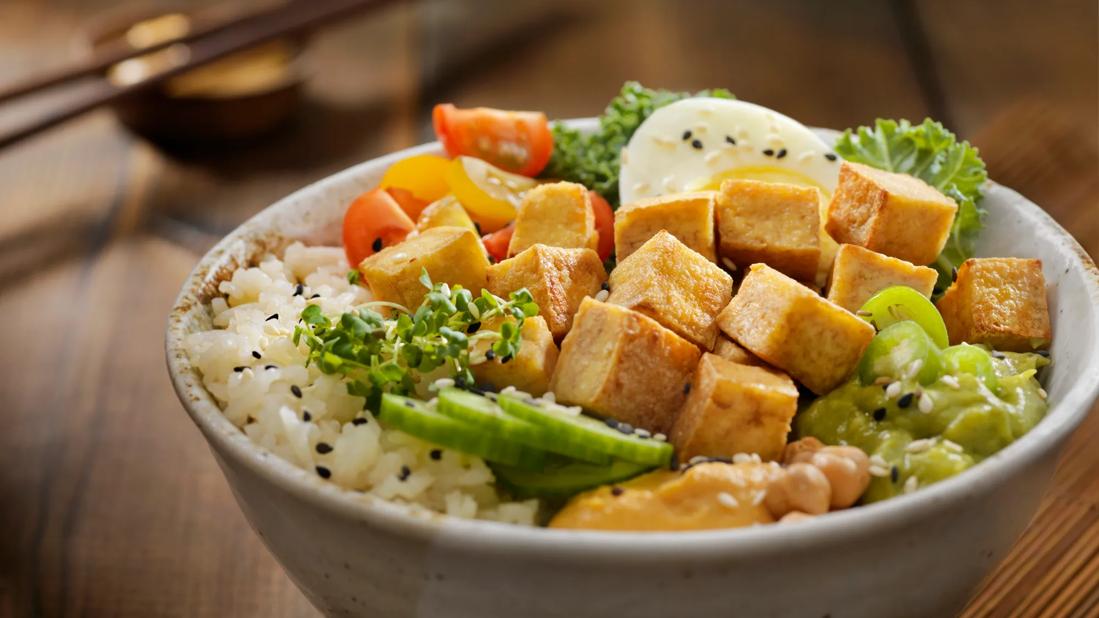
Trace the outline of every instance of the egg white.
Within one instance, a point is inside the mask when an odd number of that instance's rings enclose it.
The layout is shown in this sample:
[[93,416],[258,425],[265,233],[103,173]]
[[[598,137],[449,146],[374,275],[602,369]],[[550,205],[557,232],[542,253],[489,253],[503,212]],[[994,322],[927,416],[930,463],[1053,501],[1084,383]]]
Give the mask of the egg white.
[[828,144],[799,122],[768,108],[743,101],[711,98],[690,98],[659,108],[641,124],[622,153],[619,186],[620,200],[625,204],[644,198],[695,190],[716,189],[725,178],[744,178],[815,186],[829,197],[836,186],[840,161]]

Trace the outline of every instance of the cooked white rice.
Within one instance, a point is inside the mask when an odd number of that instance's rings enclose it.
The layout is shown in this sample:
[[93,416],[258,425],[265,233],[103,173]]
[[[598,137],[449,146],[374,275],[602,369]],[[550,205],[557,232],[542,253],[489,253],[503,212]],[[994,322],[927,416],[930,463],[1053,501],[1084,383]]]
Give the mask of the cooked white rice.
[[[258,445],[303,468],[326,476],[340,487],[455,516],[534,525],[538,501],[504,502],[495,489],[493,474],[482,459],[445,449],[437,461],[430,456],[435,446],[398,431],[384,429],[364,407],[364,399],[348,394],[341,377],[322,374],[315,366],[305,367],[307,346],[292,344],[293,329],[307,303],[319,304],[325,314],[333,317],[371,299],[367,289],[347,283],[348,265],[341,247],[307,247],[297,242],[286,249],[282,260],[268,255],[255,267],[239,269],[218,287],[223,296],[211,301],[214,330],[192,334],[186,341],[187,354],[203,376],[204,385],[218,401],[226,417]],[[300,388],[301,397],[294,395],[293,386]],[[351,423],[358,416],[368,422]]]

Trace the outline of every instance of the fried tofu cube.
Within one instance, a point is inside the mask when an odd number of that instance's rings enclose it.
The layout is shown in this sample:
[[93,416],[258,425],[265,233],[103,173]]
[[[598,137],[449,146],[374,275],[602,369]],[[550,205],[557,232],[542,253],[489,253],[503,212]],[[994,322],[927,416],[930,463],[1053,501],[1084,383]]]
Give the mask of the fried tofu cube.
[[588,189],[579,184],[567,182],[558,182],[537,186],[526,194],[518,207],[515,223],[515,230],[509,244],[508,255],[513,256],[537,243],[559,247],[597,249],[598,235],[595,226],[594,213]]
[[466,228],[447,226],[430,228],[417,235],[366,258],[358,267],[376,299],[400,304],[412,310],[419,306],[428,291],[420,281],[421,271],[426,270],[434,283],[459,284],[477,294],[485,287],[488,259],[476,234]]
[[774,367],[785,371],[816,394],[822,395],[832,390],[852,374],[865,348],[876,333],[874,328],[851,313],[828,301],[784,274],[764,264],[756,264],[751,267],[733,300],[718,316],[718,323],[722,331],[748,350]]
[[998,350],[1025,352],[1048,346],[1052,337],[1050,318],[1041,261],[1037,259],[1009,258],[973,258],[964,262],[957,272],[957,277],[937,304],[946,324],[951,344],[966,342],[987,344]]
[[477,228],[464,208],[454,196],[448,195],[428,205],[420,214],[415,226],[416,232],[422,232],[427,229],[434,227],[449,226],[466,228],[479,235]]
[[619,262],[609,277],[610,293],[607,302],[629,308],[649,316],[681,336],[708,350],[712,349],[717,333],[716,316],[728,303],[732,296],[732,278],[719,267],[688,247],[667,231],[661,230],[627,258]]
[[828,208],[826,230],[839,243],[854,244],[919,265],[931,264],[942,251],[949,234],[957,208],[954,201],[920,179],[909,175],[883,171],[861,164],[845,162],[841,165],[837,187]]
[[730,457],[739,453],[755,453],[765,460],[781,459],[790,429],[790,422],[796,413],[799,393],[795,384],[786,374],[769,369],[735,363],[707,352],[700,360],[692,381],[690,391],[673,427],[670,438],[675,447],[679,461],[686,461],[695,456]]
[[[518,353],[514,358],[504,359],[495,356],[471,367],[472,373],[479,383],[487,383],[499,388],[510,386],[539,397],[547,391],[558,356],[558,350],[545,320],[540,316],[526,318],[520,330],[521,340]],[[485,356],[495,339],[479,339],[474,342],[471,351],[471,357]],[[482,325],[482,329],[498,331],[502,320],[498,319]]]
[[716,215],[719,240],[718,253],[741,269],[756,263],[765,263],[797,280],[814,281],[821,258],[820,221],[820,194],[816,188],[780,183],[773,183],[750,180],[725,180],[716,196]]
[[845,244],[840,246],[834,262],[828,288],[827,299],[852,312],[856,311],[875,293],[892,286],[904,286],[911,287],[927,297],[931,295],[939,274],[933,269],[925,266],[917,266],[903,260],[887,256],[856,245]]
[[729,338],[725,334],[719,332],[713,350],[713,354],[731,362],[746,365],[763,366],[765,363],[760,359]]
[[563,341],[551,385],[557,401],[571,405],[579,405],[595,413],[656,432],[668,433],[686,396],[685,391],[701,354],[698,348],[650,318],[635,311],[585,297],[575,318],[573,327]]
[[714,191],[670,195],[646,199],[622,206],[614,214],[615,252],[619,261],[625,259],[659,231],[666,230],[687,246],[711,261],[716,262],[714,223]]
[[524,288],[528,289],[546,321],[553,336],[558,339],[562,338],[571,327],[574,315],[584,297],[597,295],[607,277],[603,264],[594,250],[583,248],[564,248],[535,244],[511,258],[490,266],[487,272],[487,287],[490,292],[505,298],[512,292]]

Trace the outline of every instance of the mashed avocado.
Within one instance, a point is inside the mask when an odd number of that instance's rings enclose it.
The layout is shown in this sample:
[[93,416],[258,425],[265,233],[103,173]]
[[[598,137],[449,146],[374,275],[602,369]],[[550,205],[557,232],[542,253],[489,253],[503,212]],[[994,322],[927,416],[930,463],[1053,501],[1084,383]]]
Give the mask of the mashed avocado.
[[1050,363],[1045,357],[1035,354],[997,353],[992,363],[1000,382],[994,394],[976,376],[966,373],[946,374],[930,385],[922,386],[914,379],[904,379],[889,385],[862,385],[857,376],[845,385],[814,401],[796,417],[795,430],[799,437],[813,436],[828,444],[843,444],[859,447],[868,453],[879,469],[863,499],[864,503],[883,500],[909,489],[939,481],[965,470],[1019,438],[1035,426],[1046,413],[1048,405],[1035,375],[1038,369]]

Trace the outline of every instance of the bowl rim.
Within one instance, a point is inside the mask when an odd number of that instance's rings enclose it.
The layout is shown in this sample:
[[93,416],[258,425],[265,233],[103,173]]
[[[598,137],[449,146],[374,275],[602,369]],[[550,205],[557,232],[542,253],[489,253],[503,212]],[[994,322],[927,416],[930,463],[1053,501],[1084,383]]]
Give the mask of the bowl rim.
[[[197,294],[209,281],[214,269],[247,235],[262,232],[280,210],[292,210],[292,204],[354,182],[357,177],[411,155],[442,152],[438,142],[430,142],[365,161],[305,186],[264,209],[230,232],[203,256],[186,279],[169,316],[165,340],[167,362],[172,384],[186,412],[204,435],[218,458],[229,457],[292,496],[326,510],[395,535],[437,542],[461,550],[484,555],[511,552],[517,549],[537,550],[544,558],[564,558],[611,563],[625,558],[644,562],[666,560],[670,554],[698,558],[727,556],[731,548],[746,556],[780,550],[786,544],[809,544],[867,536],[886,529],[915,522],[937,510],[956,504],[979,488],[999,485],[1055,448],[1083,421],[1099,394],[1099,347],[1085,358],[1084,366],[1074,370],[1078,376],[1096,375],[1095,379],[1077,379],[1030,432],[969,470],[914,493],[857,508],[825,514],[796,526],[766,526],[681,532],[618,532],[553,529],[447,516],[338,487],[260,447],[228,421],[191,366],[183,347],[190,312],[201,306]],[[985,195],[999,194],[1038,228],[1044,228],[1052,242],[1059,241],[1072,269],[1081,274],[1094,308],[1099,306],[1099,269],[1078,242],[1039,206],[1010,189],[989,180]],[[594,117],[564,121],[576,128],[589,131],[597,125]],[[834,137],[838,132],[828,129],[814,129],[824,137]],[[1094,321],[1099,333],[1099,310]]]

